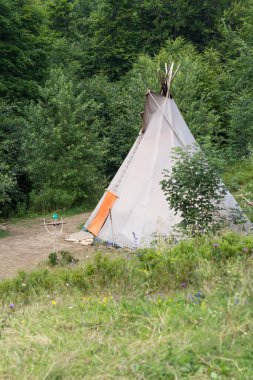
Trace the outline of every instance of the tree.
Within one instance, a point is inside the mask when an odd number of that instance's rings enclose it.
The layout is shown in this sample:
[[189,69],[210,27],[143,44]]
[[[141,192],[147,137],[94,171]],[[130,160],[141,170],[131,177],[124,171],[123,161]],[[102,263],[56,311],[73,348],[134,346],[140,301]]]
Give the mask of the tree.
[[17,0],[10,1],[6,0],[0,0],[0,33],[1,37],[0,54],[0,96],[6,96],[12,99],[33,97],[37,95],[37,84],[43,80],[48,66],[47,54],[50,41],[50,33],[47,27],[47,21],[43,9],[37,1],[29,0],[22,0],[21,2]]
[[185,151],[180,148],[175,149],[174,162],[171,172],[164,170],[164,178],[161,182],[161,186],[170,207],[174,210],[176,214],[180,214],[182,220],[178,226],[186,233],[193,235],[201,234],[210,231],[215,231],[220,228],[224,221],[218,212],[221,208],[221,203],[226,193],[225,188],[216,172],[208,163],[202,151],[198,150],[193,151],[193,147],[188,147]]
[[10,167],[0,160],[0,218],[2,217],[6,217],[10,211],[13,196],[13,192],[15,192],[16,186],[16,180],[15,176],[11,170]]
[[251,154],[253,146],[253,91],[245,91],[235,97],[229,106],[230,126],[229,133],[229,137],[230,143],[229,148],[231,151],[231,156],[235,158],[247,157]]
[[69,33],[69,25],[71,17],[71,13],[74,5],[72,0],[56,0],[52,1],[49,1],[48,4],[49,14],[49,18],[51,22],[51,28],[60,33],[64,35],[68,35]]
[[23,141],[23,152],[25,156],[26,167],[32,182],[32,189],[31,200],[33,208],[39,211],[68,207],[86,200],[92,201],[103,185],[103,177],[99,174],[99,170],[102,165],[103,153],[103,144],[97,137],[97,131],[101,129],[100,122],[96,117],[98,106],[92,99],[87,98],[85,92],[79,90],[69,78],[65,76],[61,69],[54,69],[44,87],[40,88],[40,99],[37,103],[33,103],[27,108]]
[[[1,116],[0,123],[0,159],[3,178],[1,182],[5,189],[2,194],[7,194],[7,203],[3,209],[6,217],[9,213],[16,210],[17,206],[23,204],[24,206],[27,202],[27,194],[30,188],[30,184],[24,167],[24,164],[21,152],[22,136],[22,128],[24,123],[21,116],[21,110],[25,105],[21,103],[17,104],[4,101],[0,99],[0,112]],[[7,176],[8,177],[7,186],[5,185]]]
[[110,79],[117,80],[130,69],[132,64],[136,58],[141,49],[141,40],[140,35],[142,31],[139,30],[139,13],[137,8],[138,0],[124,0],[120,1],[114,0],[102,0],[98,3],[98,7],[91,13],[89,22],[90,26],[91,40],[91,49],[90,53],[92,56],[93,70],[101,72],[108,75]]
[[219,35],[218,25],[224,10],[233,2],[230,0],[217,0],[207,1],[203,0],[199,1],[191,0],[145,0],[140,4],[141,24],[141,28],[143,35],[143,43],[144,51],[154,56],[161,48],[168,39],[174,39],[182,37],[191,42],[201,51],[214,39]]

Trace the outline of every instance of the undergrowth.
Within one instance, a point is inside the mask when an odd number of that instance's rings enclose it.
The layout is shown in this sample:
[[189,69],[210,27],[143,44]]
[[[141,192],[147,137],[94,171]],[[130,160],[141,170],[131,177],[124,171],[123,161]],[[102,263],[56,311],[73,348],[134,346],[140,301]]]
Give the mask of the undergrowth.
[[9,235],[8,231],[4,230],[1,230],[0,228],[0,238],[4,238],[8,236]]
[[17,278],[0,282],[0,297],[2,301],[0,352],[0,378],[9,379],[165,379],[250,379],[253,372],[252,350],[253,324],[253,237],[227,233],[221,236],[211,237],[205,236],[181,242],[175,246],[162,246],[158,249],[145,249],[120,257],[98,252],[93,259],[81,266],[72,266],[44,269],[30,273],[20,272]]
[[249,201],[253,201],[253,155],[247,159],[241,160],[229,165],[226,169],[223,176],[224,181],[227,187],[230,191],[233,194],[245,213],[252,222],[253,220],[253,207],[248,205],[246,200],[242,197],[245,196]]

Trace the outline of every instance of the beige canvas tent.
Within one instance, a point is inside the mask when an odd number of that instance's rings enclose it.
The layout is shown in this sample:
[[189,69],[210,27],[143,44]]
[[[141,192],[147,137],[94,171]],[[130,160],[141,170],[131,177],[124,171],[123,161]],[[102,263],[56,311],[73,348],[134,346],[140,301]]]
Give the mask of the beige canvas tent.
[[[143,115],[143,126],[133,146],[93,212],[85,224],[84,230],[104,241],[123,247],[135,248],[149,246],[159,236],[166,236],[171,233],[175,224],[179,223],[180,219],[169,207],[161,188],[160,182],[163,176],[163,170],[172,168],[173,163],[171,153],[172,148],[177,147],[183,148],[190,145],[197,144],[184,120],[174,100],[169,93],[169,86],[173,77],[173,64],[166,76],[160,93],[148,92],[146,96],[145,107]],[[229,213],[229,210],[238,208],[237,203],[231,194],[227,192],[224,203],[224,214]]]

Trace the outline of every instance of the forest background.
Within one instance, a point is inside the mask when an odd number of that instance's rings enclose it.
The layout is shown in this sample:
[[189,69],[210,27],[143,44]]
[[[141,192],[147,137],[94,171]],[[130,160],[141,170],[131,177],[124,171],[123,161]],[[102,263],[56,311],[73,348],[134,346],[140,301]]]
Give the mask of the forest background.
[[253,0],[234,1],[230,0],[120,0],[0,0],[0,217],[6,217],[13,214],[22,215],[29,211],[43,212],[71,207],[80,204],[92,205],[116,171],[135,139],[141,124],[139,113],[143,110],[146,89],[159,90],[159,84],[156,73],[158,67],[163,68],[165,62],[174,62],[182,64],[172,87],[172,93],[187,123],[204,150],[221,167],[252,155],[253,131]]

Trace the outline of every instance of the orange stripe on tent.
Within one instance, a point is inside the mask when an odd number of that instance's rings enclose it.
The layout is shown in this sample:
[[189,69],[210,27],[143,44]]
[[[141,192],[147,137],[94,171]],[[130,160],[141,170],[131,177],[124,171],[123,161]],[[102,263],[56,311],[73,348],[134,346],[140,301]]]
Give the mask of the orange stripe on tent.
[[91,232],[93,235],[97,236],[105,221],[109,213],[109,212],[117,198],[117,196],[111,192],[107,191],[102,204],[101,205],[96,215],[87,228],[87,230]]

